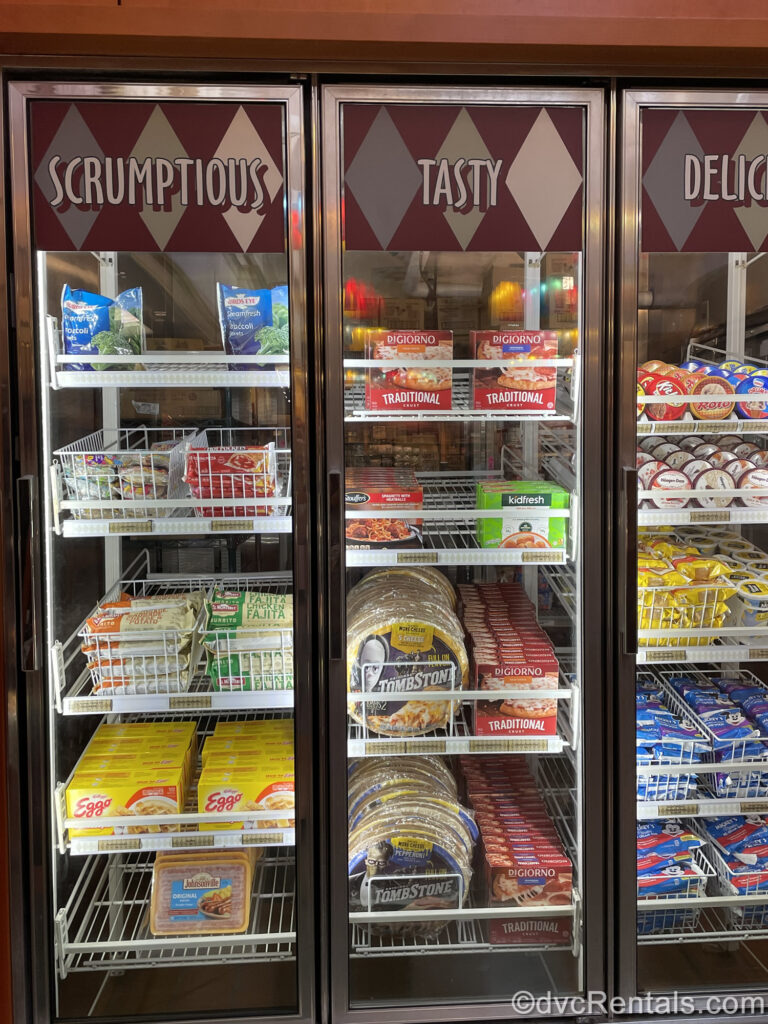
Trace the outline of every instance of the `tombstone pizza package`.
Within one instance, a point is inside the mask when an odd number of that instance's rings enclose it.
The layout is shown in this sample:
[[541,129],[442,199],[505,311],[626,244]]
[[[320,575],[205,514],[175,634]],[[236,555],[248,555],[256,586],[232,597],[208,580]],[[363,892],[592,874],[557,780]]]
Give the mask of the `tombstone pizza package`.
[[512,331],[489,330],[470,332],[470,344],[476,360],[486,360],[493,364],[487,368],[476,368],[473,372],[473,407],[477,409],[554,412],[557,368],[531,365],[532,361],[556,359],[558,354],[558,334],[553,331],[520,330]]
[[[376,329],[367,331],[365,346],[366,359],[392,362],[392,369],[374,368],[366,370],[365,407],[369,410],[409,411],[414,410],[450,410],[452,406],[452,371],[450,367],[428,366],[431,360],[453,360],[453,333],[447,330],[417,331]],[[398,360],[425,361],[425,367],[398,366]]]

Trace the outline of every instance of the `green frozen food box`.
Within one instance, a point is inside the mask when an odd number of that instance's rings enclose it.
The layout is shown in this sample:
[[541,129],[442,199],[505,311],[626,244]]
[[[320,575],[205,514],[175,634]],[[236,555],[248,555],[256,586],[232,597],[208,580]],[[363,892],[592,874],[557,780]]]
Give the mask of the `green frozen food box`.
[[569,493],[564,488],[547,481],[496,481],[477,482],[476,489],[476,507],[481,510],[492,509],[502,510],[502,516],[477,519],[477,539],[481,548],[564,548],[566,540],[566,518],[542,515],[542,511],[553,509],[569,509]]

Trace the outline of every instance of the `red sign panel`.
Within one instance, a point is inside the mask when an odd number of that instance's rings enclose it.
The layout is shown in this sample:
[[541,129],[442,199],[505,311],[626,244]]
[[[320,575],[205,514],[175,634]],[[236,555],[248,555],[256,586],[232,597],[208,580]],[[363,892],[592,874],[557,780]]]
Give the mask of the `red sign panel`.
[[285,245],[283,108],[279,104],[178,102],[35,100],[30,105],[33,235],[37,249],[60,251],[85,250],[156,252],[284,252]]
[[641,246],[644,252],[750,252],[768,251],[768,111],[732,108],[728,109],[647,109],[642,112],[641,132],[642,142]]
[[580,251],[583,231],[584,111],[578,107],[373,104],[349,104],[343,106],[343,154],[344,240],[347,250],[524,251]]

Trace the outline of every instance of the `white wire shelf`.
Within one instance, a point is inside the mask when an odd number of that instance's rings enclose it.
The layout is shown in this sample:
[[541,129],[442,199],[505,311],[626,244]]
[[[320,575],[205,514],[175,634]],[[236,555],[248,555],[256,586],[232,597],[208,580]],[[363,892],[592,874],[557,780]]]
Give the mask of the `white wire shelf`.
[[55,918],[55,937],[61,978],[72,972],[204,964],[221,964],[280,961],[294,959],[296,934],[294,889],[295,873],[292,859],[285,856],[268,856],[257,862],[254,870],[249,923],[245,933],[234,935],[196,935],[172,937],[153,936],[149,930],[149,919],[153,858],[143,855],[129,855],[122,863],[106,858],[88,858],[84,863],[70,896]]
[[[260,690],[215,690],[209,677],[203,673],[205,656],[197,631],[193,633],[188,669],[181,669],[172,675],[153,679],[147,674],[145,682],[137,681],[129,686],[114,686],[102,675],[98,661],[93,668],[84,667],[85,657],[80,648],[84,622],[66,640],[53,642],[49,654],[52,705],[62,714],[150,713],[229,712],[241,710],[274,710],[293,707],[293,689],[287,687],[285,662],[292,661],[292,634],[287,630],[265,630],[269,636],[280,635],[279,649],[261,651],[260,658],[270,657],[259,677]],[[203,591],[207,596],[216,586],[235,591],[248,590],[288,595],[292,589],[292,574],[288,572],[256,574],[214,574],[199,576],[151,574],[149,553],[143,550],[126,570],[123,578],[108,591],[89,615],[124,592],[143,597]],[[173,630],[150,636],[173,647]],[[102,634],[103,657],[110,662],[110,634]],[[254,649],[258,648],[258,631],[252,631]],[[224,653],[229,654],[229,640],[224,639]],[[126,661],[130,672],[131,656],[120,655]],[[257,656],[244,652],[242,656],[249,658]]]
[[[286,428],[217,428],[208,430],[141,427],[96,432],[56,451],[50,469],[52,501],[52,530],[69,537],[151,534],[166,536],[245,532],[270,534],[291,532],[291,466],[290,431]],[[157,450],[157,443],[173,443],[171,449]]]
[[577,607],[578,602],[575,566],[571,563],[560,567],[544,566],[541,571],[556,597],[572,622],[576,622],[578,611]]
[[[763,509],[751,507],[727,507],[714,509],[698,508],[668,509],[641,509],[638,513],[638,524],[643,525],[657,525],[661,526],[678,525],[728,523],[743,525],[754,525],[768,522],[768,508]],[[738,500],[740,495],[745,494],[752,498],[762,494],[764,501],[768,502],[768,490],[756,491],[741,491],[737,489],[730,489],[720,491],[694,492],[702,495],[702,500],[720,499],[729,496],[733,501]],[[650,498],[661,499],[683,494],[684,492],[643,491],[638,491],[639,500]],[[688,492],[694,499],[693,492]]]
[[[90,388],[209,387],[290,388],[290,356],[227,355],[217,351],[179,352],[150,351],[135,355],[110,356],[106,355],[85,356],[64,353],[57,318],[46,316],[47,345],[46,352],[50,375],[50,386],[55,390],[62,388]],[[85,364],[92,363],[108,366],[106,370],[75,370],[66,368],[73,363]],[[247,364],[248,370],[233,369]],[[138,363],[143,369],[133,369]]]
[[638,945],[646,946],[665,945],[683,943],[712,943],[721,942],[725,943],[744,942],[768,938],[768,927],[755,928],[734,926],[731,922],[729,911],[724,907],[705,905],[700,907],[696,922],[688,928],[672,928],[659,934],[637,935]]
[[[413,955],[443,955],[452,953],[471,954],[515,953],[559,951],[571,951],[573,941],[573,929],[563,930],[563,919],[552,918],[542,913],[541,919],[533,918],[528,921],[534,934],[538,932],[542,938],[540,942],[514,940],[490,942],[487,924],[478,920],[465,918],[450,921],[448,925],[435,935],[380,935],[363,925],[353,924],[351,928],[351,957],[359,958],[399,957]],[[562,934],[561,942],[547,941],[546,936],[554,932]],[[512,919],[503,920],[503,924],[513,924]],[[565,938],[570,934],[570,940]]]
[[[670,646],[660,647],[641,647],[636,654],[636,664],[672,664],[680,663],[697,664],[768,661],[768,646],[760,647],[729,640],[718,641],[713,634],[711,642],[699,646],[677,647]],[[673,634],[675,630],[670,630],[668,636]],[[752,633],[753,641],[755,630],[753,626]]]
[[[201,769],[200,754],[206,738],[212,734],[221,717],[217,715],[208,715],[197,721],[198,761],[193,779],[188,788],[185,807],[182,813],[109,818],[108,817],[67,819],[65,803],[66,783],[59,783],[53,795],[59,852],[68,851],[75,857],[99,854],[136,853],[143,851],[228,848],[273,847],[293,847],[295,843],[295,829],[291,824],[295,819],[295,809],[249,811],[237,810],[228,815],[199,812],[197,808],[197,781]],[[70,836],[68,828],[113,827],[126,830],[122,834],[95,836]],[[121,720],[129,722],[178,721],[177,714],[160,714],[148,719],[145,715],[131,714]],[[244,828],[205,830],[200,827],[203,822],[224,825],[228,822],[245,822]],[[253,720],[255,714],[241,711],[227,716],[224,720],[229,722]],[[288,712],[256,712],[256,718],[291,718]],[[276,817],[281,824],[273,826]]]
[[204,675],[195,675],[188,690],[178,693],[119,694],[112,696],[93,696],[90,675],[85,671],[61,698],[61,712],[65,715],[81,715],[143,712],[153,714],[168,712],[228,712],[240,710],[258,710],[289,709],[294,707],[294,693],[293,689],[248,691],[220,691],[212,690],[209,678]]
[[[362,550],[346,546],[346,567],[410,564],[455,565],[559,564],[567,562],[569,552],[564,548],[481,548],[477,539],[477,521],[482,518],[501,518],[504,510],[476,510],[476,485],[478,481],[501,478],[500,473],[418,473],[417,477],[423,489],[424,511],[409,513],[410,518],[423,518],[423,546],[419,548],[390,548],[383,550]],[[348,518],[391,518],[391,511],[376,514],[350,513]],[[548,510],[552,518],[570,519],[572,509]]]
[[443,422],[559,422],[572,423],[572,403],[569,393],[559,380],[556,392],[556,409],[551,412],[529,410],[473,409],[472,370],[454,370],[452,388],[452,408],[448,410],[366,410],[365,405],[365,381],[361,378],[346,386],[344,393],[345,423]]
[[[558,733],[553,736],[475,736],[472,730],[471,707],[464,703],[448,726],[425,735],[406,738],[379,736],[359,723],[348,720],[347,752],[349,757],[371,757],[428,754],[483,754],[526,753],[559,754],[571,746],[568,717],[563,705],[569,700],[558,704]],[[521,699],[536,699],[541,691],[520,690]],[[381,700],[381,694],[360,695],[355,693],[354,699],[364,698]],[[449,700],[455,691],[444,691],[434,699]],[[475,699],[488,699],[488,692],[474,691]],[[409,698],[421,700],[427,694],[411,693]],[[504,696],[509,697],[514,691],[505,691]]]
[[[637,819],[642,821],[673,817],[713,817],[743,814],[761,814],[768,813],[768,797],[735,798],[707,796],[702,798],[688,798],[678,801],[637,801]],[[695,770],[697,765],[689,766],[689,770]]]
[[716,421],[696,420],[692,418],[690,413],[686,413],[680,420],[672,421],[650,421],[639,420],[637,424],[637,435],[641,436],[653,434],[665,435],[712,434],[762,434],[768,432],[768,419],[762,420],[741,419],[734,416],[728,419]]

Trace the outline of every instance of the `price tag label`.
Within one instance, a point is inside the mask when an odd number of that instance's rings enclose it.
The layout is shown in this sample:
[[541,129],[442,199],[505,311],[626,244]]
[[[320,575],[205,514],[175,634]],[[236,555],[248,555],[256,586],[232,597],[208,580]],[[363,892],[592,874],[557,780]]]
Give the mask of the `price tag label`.
[[768,648],[749,648],[749,656],[750,660],[768,660]]
[[639,422],[637,425],[637,435],[646,435],[652,433],[652,424],[645,422]]
[[143,534],[152,532],[152,524],[151,520],[137,520],[133,521],[109,521],[109,534]]
[[438,551],[405,551],[397,553],[397,564],[438,564]]
[[706,422],[706,433],[722,433],[733,432],[735,424],[725,421]]
[[521,563],[548,563],[561,560],[557,556],[564,553],[550,550],[523,550],[521,554]]
[[85,698],[77,701],[77,707],[80,712],[85,713],[111,713],[113,704],[112,699],[98,698]]
[[695,815],[698,810],[698,805],[694,802],[692,803],[669,804],[659,805],[658,810],[659,817],[678,817],[682,816]]
[[181,695],[169,697],[169,710],[175,710],[198,709],[210,709],[212,706],[212,695],[208,694],[200,694],[196,695]]
[[140,838],[130,839],[120,837],[119,839],[100,839],[98,842],[98,852],[129,852],[136,851],[141,849],[141,842]]
[[246,846],[255,845],[264,845],[269,844],[280,845],[284,845],[284,834],[281,832],[266,832],[262,833],[256,832],[247,832],[242,835],[242,845]]
[[447,743],[446,739],[436,740],[412,741],[407,744],[407,752],[415,754],[445,754],[447,751]]
[[224,519],[212,519],[210,526],[211,532],[254,532],[254,520]]
[[173,849],[184,848],[193,848],[211,846],[213,842],[213,833],[210,838],[200,835],[182,835],[184,834],[171,837],[171,846]]
[[730,511],[726,510],[709,511],[703,510],[700,511],[694,510],[690,512],[690,523],[699,523],[703,522],[712,523],[730,522],[731,516]]
[[648,662],[664,662],[687,661],[687,651],[678,649],[663,649],[665,650],[647,651],[644,658]]
[[756,802],[743,802],[740,806],[740,813],[745,815],[752,814],[763,814],[768,812],[768,801],[758,801]]
[[665,434],[672,434],[689,433],[691,429],[691,424],[684,422],[671,422],[667,423],[665,422],[662,429],[658,432]]

